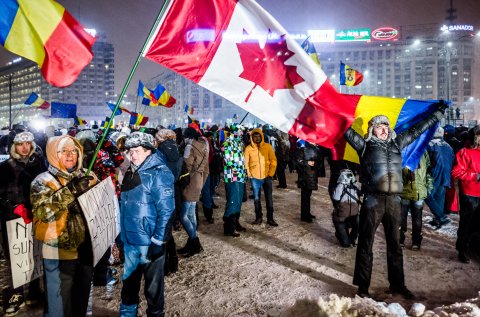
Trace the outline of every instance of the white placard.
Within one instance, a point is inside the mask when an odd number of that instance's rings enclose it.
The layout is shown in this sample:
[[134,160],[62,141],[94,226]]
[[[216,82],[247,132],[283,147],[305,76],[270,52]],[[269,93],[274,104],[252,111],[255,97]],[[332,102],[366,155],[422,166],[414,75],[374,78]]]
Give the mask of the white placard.
[[41,254],[42,246],[42,242],[33,238],[33,224],[31,223],[27,225],[22,218],[6,221],[9,244],[10,261],[13,284],[14,289],[21,286],[43,275],[43,262]]
[[9,159],[10,156],[8,155],[0,155],[0,163]]
[[94,267],[113,243],[119,231],[119,206],[114,186],[110,177],[108,177],[78,198],[81,207],[87,222],[88,229],[91,237],[93,250]]

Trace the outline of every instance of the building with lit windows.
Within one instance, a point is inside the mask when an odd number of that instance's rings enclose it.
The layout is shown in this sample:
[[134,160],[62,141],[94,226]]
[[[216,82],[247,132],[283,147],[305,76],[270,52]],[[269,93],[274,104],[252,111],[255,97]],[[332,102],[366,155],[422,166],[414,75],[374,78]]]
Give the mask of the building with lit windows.
[[[381,28],[386,35],[382,38],[374,38],[374,31],[372,31],[368,40],[337,40],[327,43],[316,43],[316,48],[325,73],[336,87],[344,93],[416,99],[443,99],[452,101],[452,109],[460,108],[461,116],[446,119],[451,123],[458,124],[467,124],[469,120],[475,119],[480,120],[480,37],[471,31],[462,30],[458,31],[442,32],[440,25],[436,24],[408,26],[396,28]],[[363,73],[364,79],[362,83],[353,87],[340,86],[339,81],[340,61]],[[396,32],[396,36],[391,35]]]
[[[11,103],[12,123],[28,121],[34,118],[39,118],[43,115],[49,115],[49,110],[41,110],[22,104],[33,91],[48,102],[72,103],[77,105],[77,115],[86,121],[101,120],[111,113],[104,102],[114,100],[114,48],[112,44],[108,43],[106,37],[101,34],[96,34],[97,39],[92,48],[94,56],[90,64],[85,67],[75,82],[70,86],[63,88],[54,87],[44,80],[38,66],[33,62],[19,58],[7,66],[0,68],[0,126],[8,126]],[[73,124],[73,119],[71,119],[67,124]]]

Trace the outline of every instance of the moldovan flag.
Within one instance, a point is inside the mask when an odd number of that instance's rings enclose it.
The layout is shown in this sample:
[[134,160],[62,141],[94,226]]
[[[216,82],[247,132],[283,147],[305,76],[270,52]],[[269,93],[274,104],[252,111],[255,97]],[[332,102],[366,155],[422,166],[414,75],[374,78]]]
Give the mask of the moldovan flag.
[[37,107],[40,109],[47,109],[50,107],[50,103],[49,103],[40,97],[34,92],[31,93],[31,94],[24,103],[26,105],[30,105],[36,107]]
[[[383,115],[387,116],[394,131],[398,134],[408,129],[420,121],[432,116],[434,112],[438,109],[438,100],[418,100],[359,95],[344,95],[357,103],[357,107],[355,113],[355,120],[351,127],[362,136],[366,135],[368,128],[368,123],[372,117],[379,115]],[[417,169],[421,157],[437,128],[438,124],[431,127],[421,135],[412,143],[402,150],[402,163],[403,167],[407,167],[411,170]],[[332,155],[334,160],[341,159],[357,163],[359,163],[359,159],[356,151],[342,137],[332,150]]]
[[267,12],[253,0],[174,0],[169,3],[154,35],[150,40],[145,51],[144,56],[182,75],[203,87],[223,97],[277,128],[306,140],[331,148],[353,121],[356,103],[338,93],[328,80],[323,71],[311,59],[295,40],[288,36],[287,31]]
[[340,85],[353,86],[355,86],[359,84],[363,81],[363,74],[360,72],[341,62],[340,65]]
[[45,79],[52,85],[58,87],[68,86],[74,82],[84,67],[89,64],[93,56],[91,48],[95,41],[94,37],[87,33],[84,29],[63,7],[53,0],[0,0],[0,44],[10,51],[33,61],[38,64]]

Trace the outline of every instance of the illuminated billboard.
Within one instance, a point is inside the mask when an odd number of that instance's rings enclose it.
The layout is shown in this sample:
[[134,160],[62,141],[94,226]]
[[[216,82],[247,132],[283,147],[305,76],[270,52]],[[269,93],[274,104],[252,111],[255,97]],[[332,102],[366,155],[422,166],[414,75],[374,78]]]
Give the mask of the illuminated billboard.
[[396,29],[391,27],[382,27],[374,30],[371,34],[372,39],[383,41],[394,40],[394,41],[398,39],[399,33],[400,32]]
[[339,30],[335,32],[335,41],[369,41],[371,40],[370,35],[370,28],[362,28],[358,29],[340,30]]
[[311,42],[315,42],[319,43],[323,42],[324,43],[331,43],[335,41],[335,30],[308,30],[307,33]]

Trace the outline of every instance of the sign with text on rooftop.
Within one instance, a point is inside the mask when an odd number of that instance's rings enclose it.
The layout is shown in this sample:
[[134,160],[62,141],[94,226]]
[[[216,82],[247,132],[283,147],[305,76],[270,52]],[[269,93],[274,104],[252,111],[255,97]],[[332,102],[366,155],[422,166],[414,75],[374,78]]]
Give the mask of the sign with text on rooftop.
[[335,41],[369,41],[371,40],[370,33],[371,35],[370,28],[361,28],[359,29],[337,30],[335,33]]
[[311,42],[322,43],[333,43],[335,40],[335,30],[331,29],[332,30],[308,30],[307,33]]

